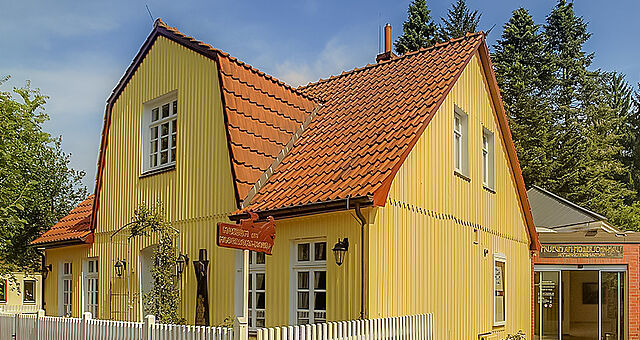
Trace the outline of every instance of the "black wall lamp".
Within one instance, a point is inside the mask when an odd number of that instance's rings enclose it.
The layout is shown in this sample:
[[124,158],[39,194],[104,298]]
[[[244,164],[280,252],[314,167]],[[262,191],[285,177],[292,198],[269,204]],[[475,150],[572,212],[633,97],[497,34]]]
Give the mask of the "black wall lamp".
[[118,259],[114,265],[114,269],[116,274],[118,277],[122,277],[126,269],[126,260],[122,259],[123,260]]
[[177,257],[176,264],[176,272],[179,277],[184,271],[189,262],[189,258],[187,254],[181,254]]
[[345,254],[348,251],[349,245],[348,237],[341,240],[338,237],[338,241],[334,246],[332,250],[333,250],[335,256],[336,264],[340,267],[344,261]]
[[52,269],[52,264],[48,264],[48,265],[43,266],[42,273],[43,280],[46,280],[47,277],[50,271],[51,273]]

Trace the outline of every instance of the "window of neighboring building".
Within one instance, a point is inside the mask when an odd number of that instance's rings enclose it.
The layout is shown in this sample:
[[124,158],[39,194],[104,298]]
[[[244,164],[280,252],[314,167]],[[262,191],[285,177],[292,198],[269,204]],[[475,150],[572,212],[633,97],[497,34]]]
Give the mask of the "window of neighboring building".
[[326,322],[326,262],[327,248],[326,241],[303,241],[295,244],[295,261],[293,270],[295,290],[294,302],[295,310],[295,324],[319,323]]
[[494,325],[497,326],[504,325],[506,320],[506,305],[505,301],[506,297],[506,285],[505,281],[506,273],[506,257],[502,254],[495,254],[494,257]]
[[455,172],[465,177],[469,177],[468,168],[468,133],[467,124],[468,118],[466,113],[456,106],[454,112],[454,128],[453,132],[454,138],[454,166]]
[[72,263],[68,262],[64,262],[62,265],[61,280],[61,297],[59,301],[61,301],[61,316],[67,317],[71,317],[72,313],[73,284],[72,269]]
[[83,286],[85,290],[85,311],[91,312],[92,316],[97,317],[98,315],[98,282],[99,277],[98,264],[98,259],[90,259],[86,261],[85,268],[84,282]]
[[170,94],[163,96],[144,105],[146,129],[144,136],[144,152],[145,156],[144,165],[144,172],[148,172],[164,168],[168,168],[176,164],[177,152],[177,124],[178,102],[175,92]]
[[250,252],[249,265],[249,296],[248,300],[249,304],[249,328],[260,328],[265,327],[265,302],[266,298],[265,283],[265,253]]
[[483,127],[483,132],[482,139],[483,137],[482,148],[482,155],[483,177],[483,185],[487,188],[493,190],[494,188],[494,138],[493,133],[487,129]]
[[0,303],[6,303],[7,301],[7,280],[5,279],[0,279]]
[[23,280],[23,302],[26,303],[35,303],[35,299],[36,287],[35,280],[29,280],[31,279],[27,280]]

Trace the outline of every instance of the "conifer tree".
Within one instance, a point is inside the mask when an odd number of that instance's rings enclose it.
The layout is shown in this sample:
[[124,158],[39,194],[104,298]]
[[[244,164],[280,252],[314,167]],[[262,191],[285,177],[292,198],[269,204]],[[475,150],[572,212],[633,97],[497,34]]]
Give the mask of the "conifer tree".
[[443,41],[447,41],[454,38],[458,38],[463,36],[468,32],[472,33],[476,32],[481,16],[481,14],[476,10],[472,11],[468,8],[465,0],[457,0],[448,11],[446,18],[441,18],[442,24],[440,28],[440,36]]
[[395,43],[395,49],[397,53],[402,54],[412,51],[416,51],[420,49],[432,46],[438,42],[437,35],[437,26],[432,20],[430,16],[430,11],[427,7],[426,0],[413,0],[408,9],[408,19],[403,24],[403,35],[398,38]]
[[551,71],[549,67],[549,56],[544,49],[544,44],[539,29],[526,9],[520,8],[513,12],[509,22],[505,24],[501,38],[494,47],[495,52],[492,57],[497,79],[509,120],[511,130],[525,181],[527,186],[536,185],[543,185],[550,179],[551,161],[548,151],[551,145],[553,122],[550,115],[548,99],[548,93],[550,89]]

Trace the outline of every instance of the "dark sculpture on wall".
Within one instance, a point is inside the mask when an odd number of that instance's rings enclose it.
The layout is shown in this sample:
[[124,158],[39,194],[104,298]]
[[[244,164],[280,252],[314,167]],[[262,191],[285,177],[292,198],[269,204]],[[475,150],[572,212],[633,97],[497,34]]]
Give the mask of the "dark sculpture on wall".
[[207,259],[207,253],[206,249],[199,249],[199,258],[197,261],[193,261],[197,282],[196,306],[195,317],[195,324],[199,326],[209,326],[209,305],[207,281],[207,271],[209,262]]

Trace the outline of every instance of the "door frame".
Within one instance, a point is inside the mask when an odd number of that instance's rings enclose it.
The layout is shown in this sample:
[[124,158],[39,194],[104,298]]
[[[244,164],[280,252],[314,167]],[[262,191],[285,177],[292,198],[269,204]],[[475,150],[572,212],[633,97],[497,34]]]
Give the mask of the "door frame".
[[[562,331],[563,297],[563,284],[562,271],[598,271],[598,339],[602,339],[602,293],[602,272],[621,272],[628,273],[628,266],[625,264],[603,265],[576,265],[536,264],[534,267],[534,272],[559,272],[559,313],[559,339],[562,340],[563,336]],[[626,288],[625,295],[626,296],[619,297],[618,301],[624,301],[624,318],[628,317],[626,312],[628,301]],[[540,335],[542,338],[543,322],[541,316],[539,314],[540,322]],[[623,276],[625,281],[624,288],[628,287],[628,274]],[[618,295],[620,296],[620,280],[618,280]],[[626,319],[625,321],[625,338],[626,336]],[[618,314],[618,319],[620,319],[619,312]],[[542,305],[540,308],[542,314]],[[540,303],[540,301],[536,301],[536,303]]]

